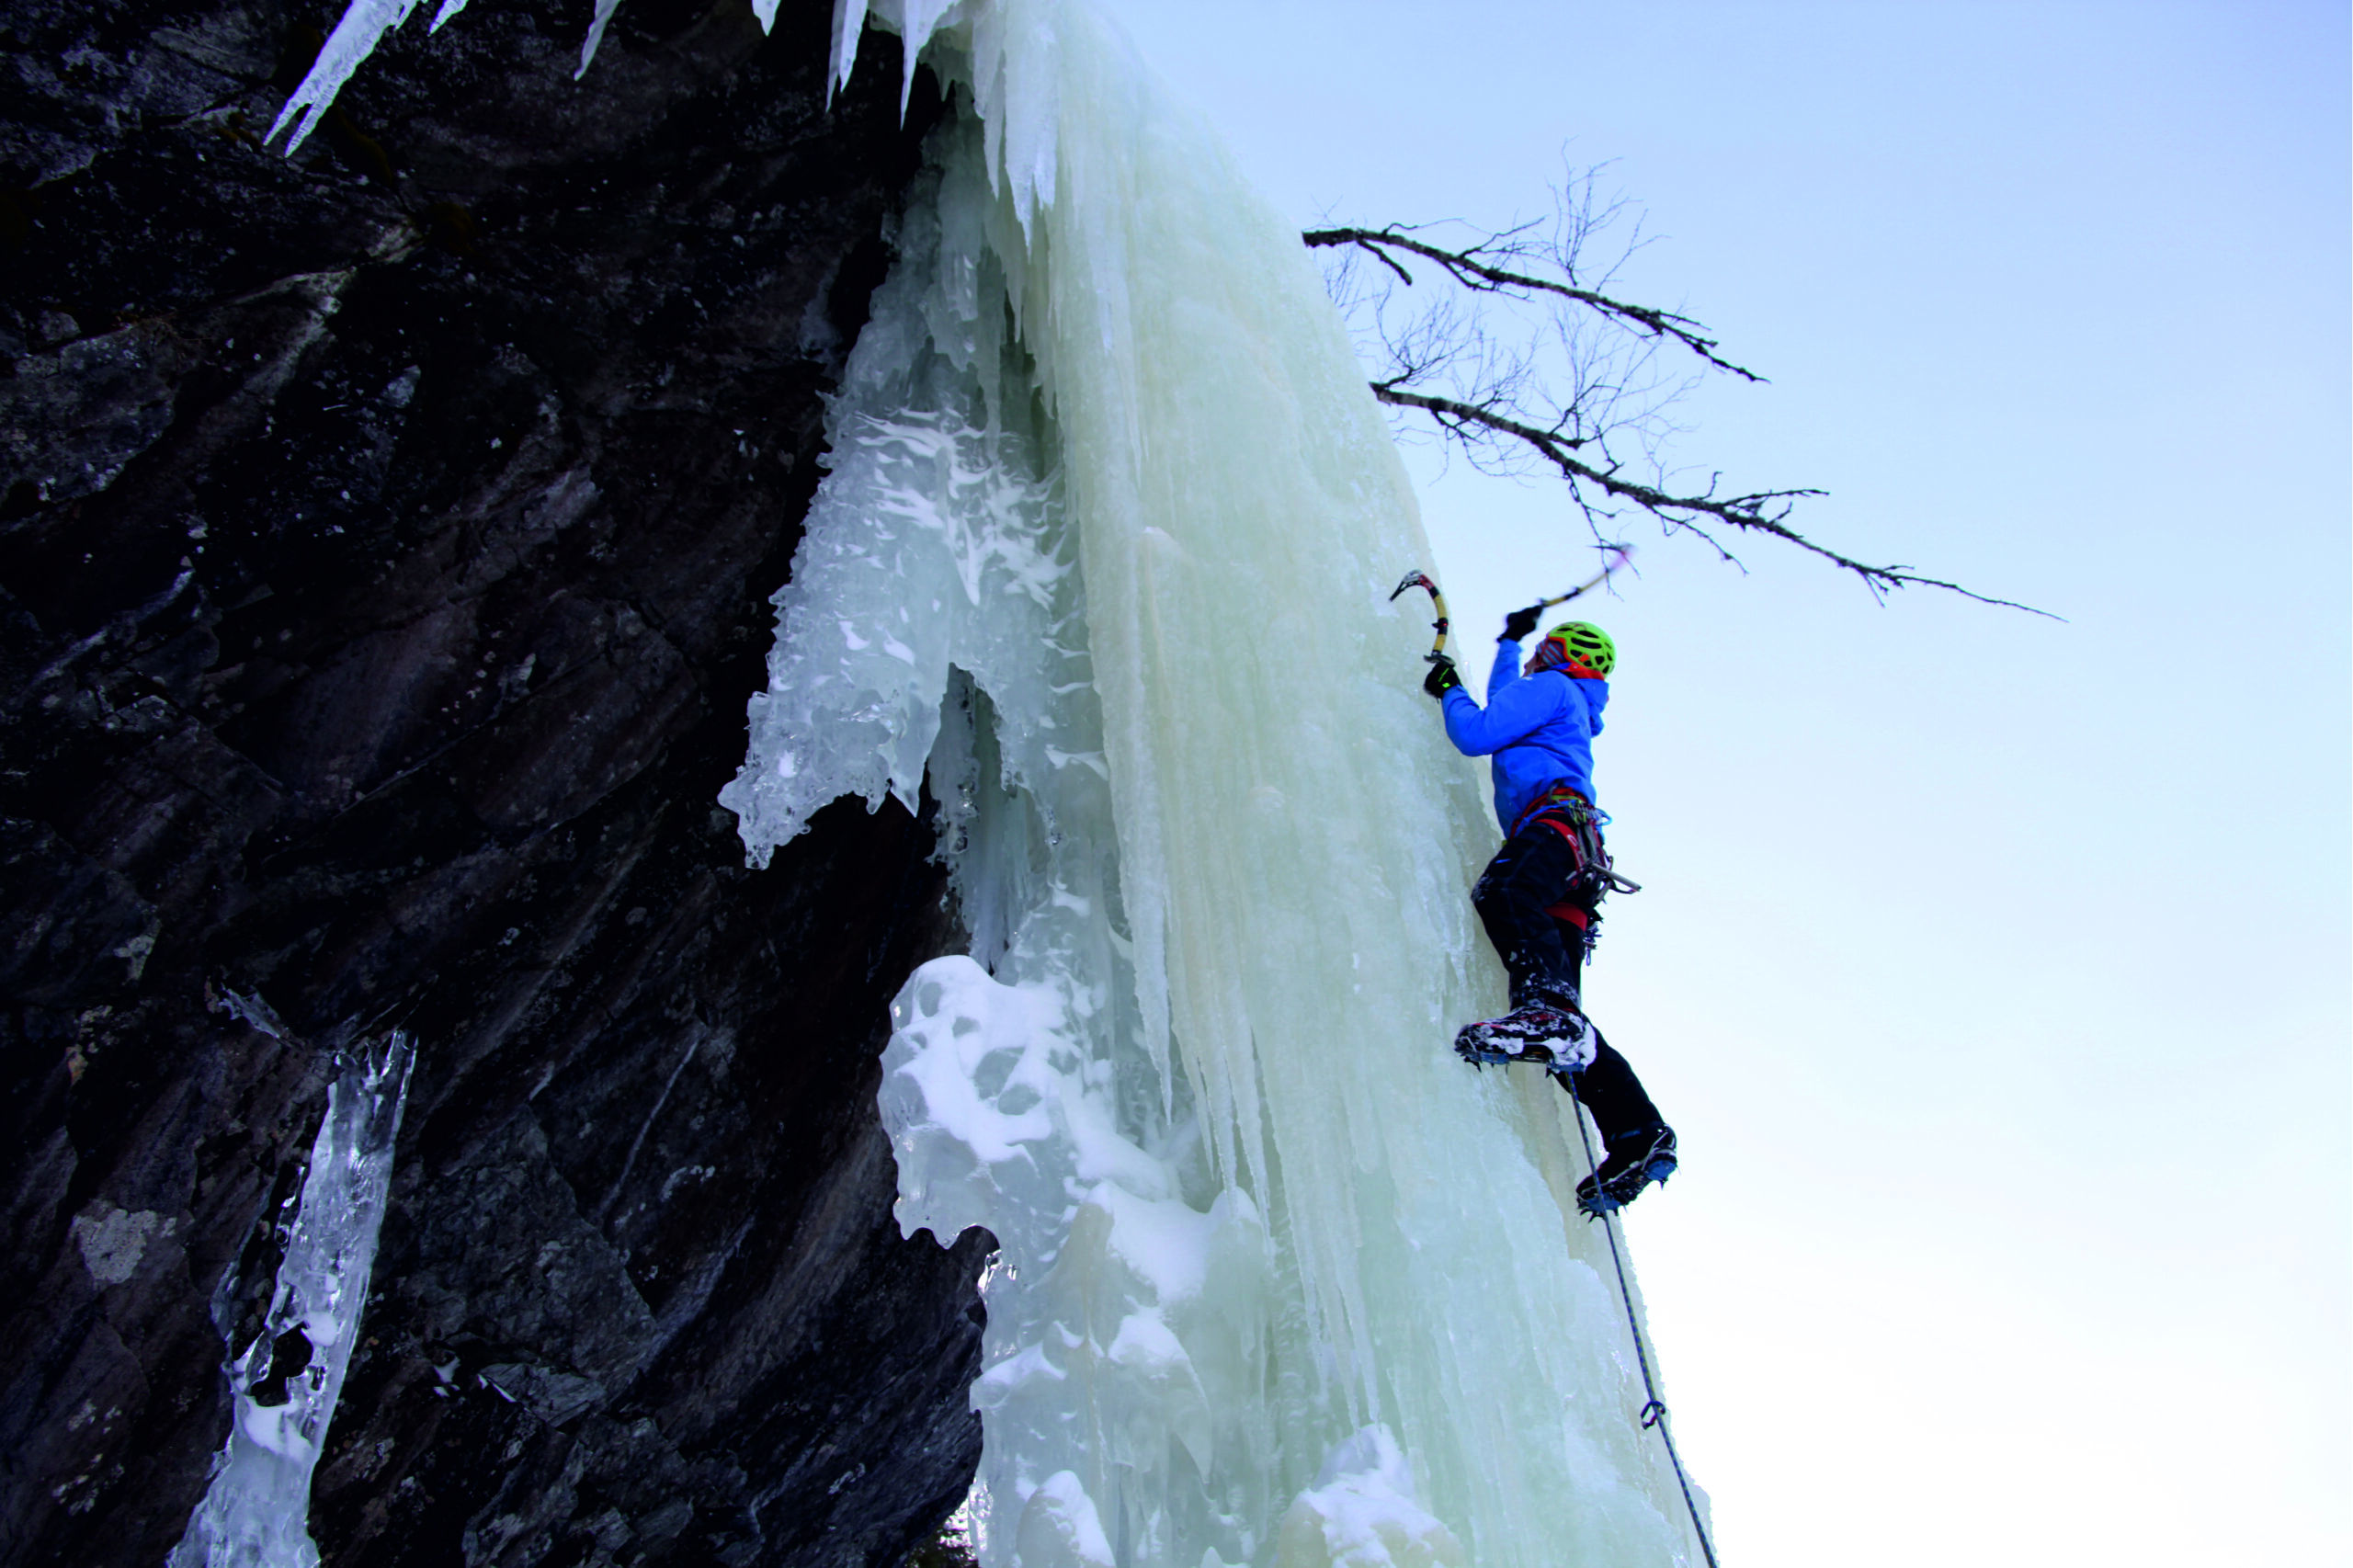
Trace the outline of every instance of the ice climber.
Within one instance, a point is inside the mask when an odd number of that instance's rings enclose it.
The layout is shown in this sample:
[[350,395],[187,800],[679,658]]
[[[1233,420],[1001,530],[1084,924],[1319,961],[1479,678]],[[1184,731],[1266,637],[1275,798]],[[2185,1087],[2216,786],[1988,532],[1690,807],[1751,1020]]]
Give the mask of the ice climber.
[[1502,1017],[1467,1025],[1457,1037],[1456,1051],[1473,1062],[1531,1061],[1546,1065],[1591,1113],[1608,1151],[1595,1172],[1578,1186],[1579,1204],[1593,1215],[1616,1210],[1677,1169],[1676,1140],[1624,1058],[1608,1045],[1583,1013],[1581,967],[1597,935],[1599,899],[1613,885],[1631,888],[1612,873],[1600,830],[1607,819],[1593,804],[1591,740],[1601,729],[1616,653],[1608,634],[1587,621],[1563,622],[1545,635],[1522,672],[1520,642],[1535,631],[1539,610],[1530,608],[1506,617],[1483,710],[1469,695],[1450,660],[1436,661],[1424,687],[1441,703],[1449,740],[1467,756],[1491,755],[1495,806],[1506,839],[1472,891],[1472,903],[1510,978],[1511,1010]]

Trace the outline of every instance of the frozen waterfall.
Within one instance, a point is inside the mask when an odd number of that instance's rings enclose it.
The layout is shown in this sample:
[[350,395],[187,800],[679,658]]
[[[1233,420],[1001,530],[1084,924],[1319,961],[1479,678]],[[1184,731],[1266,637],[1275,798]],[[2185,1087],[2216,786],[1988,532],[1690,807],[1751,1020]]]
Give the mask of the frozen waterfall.
[[[901,1226],[941,1240],[984,1224],[1002,1244],[989,1273],[976,1543],[988,1568],[1668,1564],[1699,1555],[1672,1471],[1637,1417],[1644,1399],[1601,1233],[1574,1217],[1580,1158],[1570,1101],[1534,1070],[1472,1074],[1446,1048],[1455,1025],[1501,1006],[1503,982],[1465,896],[1495,836],[1474,769],[1449,747],[1417,681],[1424,625],[1386,595],[1428,551],[1386,427],[1294,229],[1245,186],[1211,131],[1172,102],[1085,0],[894,1],[875,10],[959,88],[832,415],[832,456],[790,576],[745,769],[724,793],[756,864],[840,795],[916,805],[927,779],[972,953],[924,965],[897,996],[881,1102],[899,1162]],[[861,6],[840,0],[836,76],[856,46]]]

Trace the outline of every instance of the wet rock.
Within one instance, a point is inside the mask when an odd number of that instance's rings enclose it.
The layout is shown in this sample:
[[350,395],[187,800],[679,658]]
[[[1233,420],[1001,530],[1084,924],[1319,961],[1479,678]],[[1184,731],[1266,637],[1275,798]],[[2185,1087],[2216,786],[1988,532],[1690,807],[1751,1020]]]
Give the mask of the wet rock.
[[[419,16],[359,72],[316,137],[290,159],[259,144],[324,17],[281,3],[23,1],[0,26],[0,1563],[158,1563],[180,1535],[226,1430],[222,1335],[251,1341],[338,1047],[397,1026],[422,1043],[370,1301],[314,1488],[313,1530],[336,1564],[896,1562],[962,1495],[977,1455],[975,1276],[988,1240],[901,1242],[889,1212],[894,1174],[873,1105],[888,996],[909,968],[956,941],[926,823],[839,804],[756,875],[713,801],[742,756],[745,701],[765,680],[768,593],[783,580],[822,460],[823,404],[889,258],[888,234],[938,98],[926,75],[903,124],[894,39],[867,39],[857,80],[825,106],[826,0],[789,4],[766,39],[741,1],[631,0],[583,84],[572,80],[591,6],[472,7],[430,38]],[[301,1371],[308,1343],[276,1345],[265,1381]]]

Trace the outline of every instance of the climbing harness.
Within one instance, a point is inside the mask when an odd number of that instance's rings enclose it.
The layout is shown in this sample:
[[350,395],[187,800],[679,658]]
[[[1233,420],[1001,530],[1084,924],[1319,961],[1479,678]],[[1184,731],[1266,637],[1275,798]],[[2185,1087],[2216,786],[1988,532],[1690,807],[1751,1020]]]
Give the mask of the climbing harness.
[[1639,893],[1642,885],[1616,872],[1600,832],[1609,817],[1571,787],[1562,784],[1537,799],[1514,824],[1511,837],[1530,826],[1542,826],[1558,834],[1567,842],[1577,863],[1561,902],[1547,907],[1545,914],[1578,927],[1586,955],[1591,957],[1598,937],[1599,903],[1609,892]]
[[1445,651],[1450,623],[1444,597],[1437,583],[1424,572],[1413,571],[1404,575],[1390,597],[1391,603],[1410,589],[1417,586],[1426,589],[1432,598],[1437,618],[1433,624],[1435,638],[1432,649],[1426,656],[1426,662],[1435,665],[1451,663]]
[[[1651,1358],[1632,1301],[1614,1217],[1606,1212],[1598,1216],[1605,1229],[1647,1400],[1639,1415],[1642,1426],[1657,1429],[1676,1474],[1708,1568],[1719,1568],[1707,1528],[1699,1512],[1688,1478],[1681,1463],[1667,1421],[1668,1411],[1659,1396],[1652,1368]],[[1581,1144],[1587,1158],[1590,1178],[1599,1186],[1598,1163],[1576,1095],[1576,1071],[1568,1073],[1572,1093],[1571,1115],[1576,1122]]]

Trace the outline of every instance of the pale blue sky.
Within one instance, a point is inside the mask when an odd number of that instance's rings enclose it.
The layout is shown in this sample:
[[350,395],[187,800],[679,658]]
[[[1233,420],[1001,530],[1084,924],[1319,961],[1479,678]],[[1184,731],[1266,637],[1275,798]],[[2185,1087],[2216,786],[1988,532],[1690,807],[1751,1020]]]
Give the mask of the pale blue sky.
[[[1631,1220],[1685,1452],[1713,1495],[1728,1562],[1768,1565],[2346,1561],[2353,1083],[2348,1082],[2347,25],[2341,5],[1538,4],[1111,0],[1148,59],[1221,126],[1253,177],[1303,222],[1532,216],[1562,155],[1605,161],[1664,239],[1635,260],[1627,291],[1700,316],[1770,387],[1713,386],[1687,405],[1682,457],[1746,484],[1823,485],[1798,520],[1824,540],[2047,607],[2063,626],[1914,590],[1883,608],[1829,570],[1759,543],[1746,576],[1654,540],[1622,600],[1599,609],[1623,660],[1597,775],[1620,862],[1648,891],[1616,904],[1590,987],[1594,1008],[1683,1132],[1686,1171]],[[1584,574],[1590,553],[1556,493],[1436,469],[1415,457],[1439,564],[1474,661],[1504,608]]]

